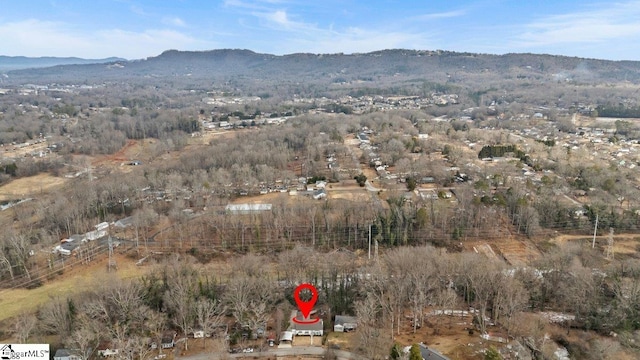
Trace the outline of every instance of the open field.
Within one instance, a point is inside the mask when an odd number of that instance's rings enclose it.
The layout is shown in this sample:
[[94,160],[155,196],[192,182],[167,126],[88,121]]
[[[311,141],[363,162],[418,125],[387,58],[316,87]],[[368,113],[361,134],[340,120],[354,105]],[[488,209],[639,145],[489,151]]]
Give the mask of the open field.
[[112,276],[122,279],[130,279],[139,277],[148,271],[149,267],[137,267],[133,260],[123,255],[116,255],[118,270],[112,273],[107,272],[108,259],[106,257],[87,265],[80,265],[72,267],[66,267],[63,274],[52,281],[45,281],[43,285],[34,289],[6,289],[0,290],[0,322],[24,313],[32,312],[52,298],[59,296],[65,296],[89,290]]
[[[207,145],[213,140],[219,138],[224,138],[229,139],[240,135],[242,133],[238,130],[233,131],[223,130],[218,130],[214,131],[205,131],[201,133],[201,136],[195,136],[190,138],[188,142],[189,145]],[[242,132],[249,131],[251,130],[242,130]]]
[[28,197],[33,197],[44,194],[49,193],[58,189],[68,181],[67,179],[54,176],[45,172],[34,176],[15,179],[6,184],[0,186],[0,200],[9,200]]

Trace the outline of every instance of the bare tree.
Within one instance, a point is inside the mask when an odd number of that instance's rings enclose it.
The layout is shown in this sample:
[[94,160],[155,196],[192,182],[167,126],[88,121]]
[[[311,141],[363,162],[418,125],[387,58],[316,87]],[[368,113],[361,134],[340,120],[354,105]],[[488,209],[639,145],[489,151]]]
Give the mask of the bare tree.
[[78,349],[82,355],[82,359],[89,359],[97,345],[99,340],[99,336],[100,332],[95,330],[97,330],[93,320],[85,316],[80,316],[78,320],[78,327],[71,333],[70,341],[74,348]]
[[160,355],[162,352],[161,343],[161,339],[167,327],[167,320],[165,315],[161,313],[157,312],[151,312],[145,323],[145,326],[151,338],[157,346],[158,352]]
[[389,332],[381,328],[379,322],[382,309],[379,305],[378,300],[371,296],[367,296],[364,300],[357,302],[355,306],[356,310],[356,315],[358,319],[358,329],[357,333],[359,349],[364,352],[365,356],[370,359],[384,359],[384,354],[386,354],[391,344],[391,338],[386,336]]
[[195,309],[196,321],[201,330],[204,332],[203,341],[203,348],[205,348],[206,343],[205,339],[208,334],[212,334],[221,324],[223,324],[226,308],[220,301],[207,299],[208,298],[202,298],[197,301],[195,305]]
[[27,342],[38,321],[35,315],[28,313],[23,313],[17,317],[17,320],[14,326],[14,333],[18,342],[23,344]]
[[61,337],[70,332],[72,328],[72,314],[69,309],[72,305],[72,300],[68,298],[57,298],[54,298],[40,309],[38,317],[39,319],[39,325],[40,329],[48,333],[57,335]]
[[[168,289],[165,294],[164,301],[170,313],[170,316],[175,325],[179,328],[186,337],[190,329],[194,319],[193,305],[196,286],[196,277],[197,275],[191,266],[184,264],[173,264],[168,271]],[[188,342],[185,340],[185,350],[188,350]]]

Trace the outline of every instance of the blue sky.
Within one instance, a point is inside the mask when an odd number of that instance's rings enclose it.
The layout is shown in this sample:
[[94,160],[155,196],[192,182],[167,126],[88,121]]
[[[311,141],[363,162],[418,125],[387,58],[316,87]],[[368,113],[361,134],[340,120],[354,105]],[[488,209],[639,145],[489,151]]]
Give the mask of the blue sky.
[[388,0],[153,0],[0,0],[0,55],[49,56],[75,56],[89,58],[116,56],[133,59],[155,56],[167,49],[190,50],[205,50],[221,48],[238,48],[279,55],[300,52],[323,53],[357,53],[393,48],[433,50],[437,49],[499,54],[511,52],[531,52],[616,60],[640,60],[640,1],[566,0],[458,0],[444,1],[410,0],[406,1]]

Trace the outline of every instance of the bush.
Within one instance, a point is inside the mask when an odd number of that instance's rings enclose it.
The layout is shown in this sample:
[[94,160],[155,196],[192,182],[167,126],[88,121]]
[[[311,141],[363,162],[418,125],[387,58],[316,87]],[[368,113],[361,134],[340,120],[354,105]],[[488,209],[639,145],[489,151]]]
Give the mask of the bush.
[[362,173],[354,177],[354,178],[357,182],[360,187],[364,187],[367,180],[367,177],[363,174]]

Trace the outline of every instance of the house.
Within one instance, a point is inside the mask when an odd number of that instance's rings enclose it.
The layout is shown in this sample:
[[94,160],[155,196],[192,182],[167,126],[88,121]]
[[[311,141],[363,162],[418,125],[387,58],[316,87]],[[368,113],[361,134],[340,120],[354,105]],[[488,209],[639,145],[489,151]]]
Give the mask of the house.
[[345,332],[354,331],[357,327],[357,320],[355,317],[351,316],[336,315],[334,323],[334,332]]
[[430,176],[426,176],[421,178],[420,181],[421,184],[430,184],[435,183],[435,178]]
[[75,241],[68,241],[62,243],[57,251],[62,255],[70,256],[80,245],[80,243]]
[[308,319],[304,317],[301,312],[295,310],[290,314],[292,315],[290,323],[290,326],[288,330],[292,332],[294,336],[323,336],[323,320],[320,318],[312,318],[313,312]]
[[112,344],[109,342],[102,342],[97,346],[96,350],[98,354],[99,355],[103,357],[109,357],[118,355],[118,349],[113,348]]
[[169,331],[164,333],[161,339],[161,348],[164,349],[173,348],[175,345],[175,340],[177,333],[174,331]]
[[357,135],[358,140],[362,143],[369,144],[370,142],[370,140],[368,136],[364,133],[361,133]]
[[53,358],[55,360],[83,360],[83,358],[77,350],[66,349],[62,348],[64,349],[58,349],[55,354]]
[[326,193],[325,189],[320,189],[313,192],[313,197],[316,201],[317,200],[323,199],[327,197],[327,193]]
[[133,225],[134,220],[133,216],[131,216],[119,220],[114,223],[114,227],[115,226],[122,229]]

